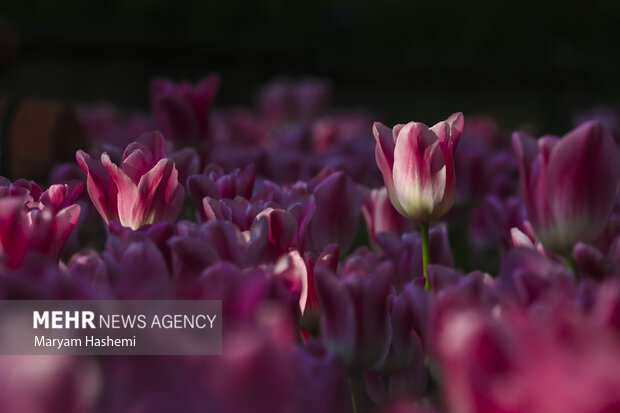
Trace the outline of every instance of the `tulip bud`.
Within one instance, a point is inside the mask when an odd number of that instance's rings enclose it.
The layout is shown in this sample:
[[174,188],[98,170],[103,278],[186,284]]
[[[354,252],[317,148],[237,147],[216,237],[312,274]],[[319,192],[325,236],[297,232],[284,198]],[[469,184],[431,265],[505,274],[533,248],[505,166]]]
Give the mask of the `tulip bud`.
[[547,136],[537,141],[522,133],[514,133],[513,138],[513,148],[519,162],[522,194],[531,224],[537,237],[547,251],[566,256],[571,253],[574,245],[578,242],[591,243],[600,235],[607,223],[615,202],[620,174],[620,156],[612,136],[608,130],[597,122],[587,122],[570,132],[561,139]]
[[454,154],[464,126],[464,116],[460,112],[452,115],[445,121],[439,123],[430,128],[423,123],[411,122],[405,125],[396,125],[392,130],[378,122],[374,124],[373,131],[376,141],[376,161],[383,175],[384,181],[392,204],[402,215],[419,223],[429,223],[437,220],[451,208],[455,197]]

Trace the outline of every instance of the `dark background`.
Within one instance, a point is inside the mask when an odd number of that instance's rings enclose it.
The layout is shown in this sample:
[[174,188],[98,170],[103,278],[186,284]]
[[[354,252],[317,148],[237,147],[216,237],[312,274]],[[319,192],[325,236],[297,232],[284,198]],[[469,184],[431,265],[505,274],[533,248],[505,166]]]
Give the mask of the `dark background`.
[[109,101],[121,107],[148,109],[148,80],[157,75],[194,81],[211,72],[219,72],[223,79],[216,106],[252,105],[260,85],[282,74],[295,78],[313,74],[333,81],[335,107],[367,107],[386,123],[418,120],[433,123],[456,111],[491,114],[508,129],[530,124],[540,133],[564,134],[570,126],[574,113],[599,105],[617,105],[620,101],[620,1],[543,1],[487,0],[471,2],[433,1],[351,1],[301,0],[290,1],[196,0],[117,0],[101,1],[3,0],[0,10],[20,35],[19,55],[0,73],[0,92],[82,102]]

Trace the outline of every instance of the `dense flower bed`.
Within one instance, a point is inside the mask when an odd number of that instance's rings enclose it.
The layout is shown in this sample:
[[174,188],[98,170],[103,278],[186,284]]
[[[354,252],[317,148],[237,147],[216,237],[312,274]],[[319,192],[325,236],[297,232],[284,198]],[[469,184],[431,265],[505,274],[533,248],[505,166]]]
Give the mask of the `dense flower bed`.
[[24,412],[351,412],[598,412],[620,411],[620,261],[618,191],[620,172],[616,114],[586,113],[564,137],[533,138],[522,132],[507,135],[492,119],[455,114],[431,127],[417,121],[389,128],[361,110],[329,111],[330,85],[319,80],[277,81],[262,89],[256,109],[215,110],[213,104],[220,81],[215,74],[194,85],[158,79],[151,84],[152,113],[126,115],[109,106],[83,107],[79,114],[93,145],[77,152],[75,163],[59,165],[51,172],[49,187],[25,180],[0,179],[0,297],[9,299],[222,299],[225,332],[221,357],[73,357],[69,356],[1,357],[0,397],[3,411]]

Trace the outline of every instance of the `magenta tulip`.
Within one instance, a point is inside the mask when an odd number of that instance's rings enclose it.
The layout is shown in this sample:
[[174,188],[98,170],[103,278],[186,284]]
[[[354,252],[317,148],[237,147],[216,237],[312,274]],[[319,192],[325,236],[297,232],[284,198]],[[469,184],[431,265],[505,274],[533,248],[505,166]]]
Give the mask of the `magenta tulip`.
[[547,251],[566,256],[570,254],[574,245],[578,242],[592,243],[604,229],[615,203],[620,175],[620,157],[611,133],[599,123],[587,122],[570,132],[561,139],[547,135],[538,141],[522,133],[514,133],[513,138],[513,148],[519,162],[522,194],[529,218],[536,235]]
[[12,184],[3,178],[0,182],[0,263],[7,268],[13,270],[20,268],[26,258],[36,253],[58,260],[69,237],[77,224],[80,215],[81,207],[73,203],[79,196],[83,188],[83,184],[76,181],[53,185],[44,192],[33,182],[18,180]]
[[376,141],[376,161],[383,175],[384,181],[392,204],[401,214],[418,223],[429,223],[437,220],[449,210],[454,202],[455,194],[454,154],[464,126],[464,116],[460,112],[452,115],[446,120],[431,127],[419,122],[411,122],[405,125],[397,125],[391,129],[378,122],[374,124],[373,131]]
[[105,222],[118,221],[124,226],[137,229],[144,225],[160,222],[174,221],[182,208],[184,197],[184,188],[178,181],[178,173],[173,160],[166,156],[163,136],[158,132],[150,132],[141,137],[126,148],[119,167],[113,163],[107,153],[101,154],[101,162],[94,161],[88,154],[80,150],[76,153],[77,162],[87,176],[87,189],[93,203]]

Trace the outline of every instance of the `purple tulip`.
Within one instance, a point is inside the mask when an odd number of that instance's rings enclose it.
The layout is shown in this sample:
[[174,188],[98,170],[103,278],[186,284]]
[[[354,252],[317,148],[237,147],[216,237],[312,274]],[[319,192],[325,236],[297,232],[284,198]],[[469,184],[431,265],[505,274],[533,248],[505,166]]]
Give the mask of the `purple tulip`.
[[374,124],[373,131],[376,141],[376,161],[382,173],[391,202],[401,214],[418,223],[429,223],[437,220],[450,209],[454,201],[456,187],[454,169],[454,154],[464,126],[464,117],[460,112],[452,115],[445,121],[439,123],[430,128],[423,123],[411,122],[405,125],[397,125],[391,129],[378,122]]
[[114,292],[119,299],[164,299],[169,298],[171,294],[170,290],[171,278],[166,262],[159,248],[151,240],[136,241],[129,238],[123,241],[111,236],[106,249],[101,255],[107,269],[110,283]]
[[295,350],[297,364],[300,383],[297,388],[301,405],[300,413],[308,413],[322,412],[327,413],[348,413],[352,411],[349,389],[347,384],[346,371],[334,353],[328,351],[318,342],[313,342],[306,346]]
[[159,78],[154,80],[151,84],[151,95],[153,110],[158,127],[172,140],[185,143],[202,143],[210,134],[209,115],[220,81],[219,76],[214,74],[203,79],[195,86],[185,83],[175,84],[165,79]]
[[[377,242],[381,249],[390,260],[394,263],[395,273],[395,278],[394,283],[398,289],[402,288],[409,282],[415,280],[423,275],[422,241],[420,235],[415,232],[410,233],[406,233],[399,237],[393,234],[386,233],[382,233],[377,236]],[[431,228],[429,236],[430,254],[429,264],[439,264],[450,267],[454,267],[454,260],[448,239],[447,226],[444,224],[440,224]]]
[[175,220],[183,206],[184,190],[178,181],[178,173],[173,160],[166,157],[163,136],[158,132],[152,132],[144,135],[126,148],[119,166],[114,164],[106,152],[101,155],[101,162],[96,161],[80,149],[76,154],[77,162],[87,176],[87,189],[93,203],[105,222],[118,221],[123,225],[135,230],[144,225]]
[[474,210],[472,220],[472,233],[474,241],[486,246],[498,245],[502,252],[511,247],[512,243],[511,230],[516,228],[523,232],[526,215],[521,199],[513,198],[503,201],[494,195],[488,195],[484,200],[482,204]]
[[425,355],[423,341],[426,337],[426,321],[428,313],[428,298],[422,285],[411,283],[406,289],[397,296],[392,294],[389,298],[390,306],[389,350],[382,359],[371,368],[372,372],[367,372],[365,376],[367,388],[371,396],[377,403],[382,404],[387,400],[397,400],[402,398],[417,399],[423,394],[427,381],[425,366]]
[[565,135],[562,139],[546,136],[537,141],[523,133],[514,133],[513,138],[513,148],[519,162],[522,194],[529,218],[537,237],[548,251],[561,255],[568,256],[577,242],[591,243],[599,236],[605,227],[615,203],[620,175],[620,156],[610,132],[599,123],[587,122]]
[[362,198],[355,183],[345,173],[339,172],[323,171],[326,175],[325,179],[321,177],[321,172],[310,184],[315,201],[316,208],[309,222],[305,243],[308,249],[319,251],[331,244],[337,243],[343,252],[347,252],[351,246],[359,223],[362,204]]
[[365,369],[370,367],[384,358],[389,349],[389,328],[388,295],[391,285],[393,266],[388,262],[383,262],[369,273],[358,267],[347,272],[340,278],[326,267],[315,270],[317,294],[323,310],[323,319],[322,332],[330,349],[334,350],[353,374],[358,374]]
[[205,169],[203,174],[190,176],[187,181],[187,185],[188,191],[197,208],[199,221],[204,223],[207,219],[203,206],[205,197],[209,197],[216,200],[225,199],[233,199],[240,197],[247,199],[251,199],[254,189],[256,174],[255,168],[252,164],[242,170],[237,169],[229,174],[225,174],[223,169],[215,164],[210,164]]

